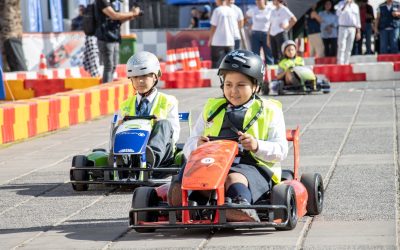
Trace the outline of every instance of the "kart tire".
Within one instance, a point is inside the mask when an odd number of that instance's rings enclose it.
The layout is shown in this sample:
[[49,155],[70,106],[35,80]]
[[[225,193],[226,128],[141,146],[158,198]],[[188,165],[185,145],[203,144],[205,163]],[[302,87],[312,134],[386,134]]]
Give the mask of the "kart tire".
[[278,87],[277,91],[278,95],[284,95],[285,93],[284,92],[284,88],[283,90],[284,86],[284,83],[282,82],[280,82],[278,86]]
[[[158,197],[156,191],[153,187],[139,187],[134,190],[132,200],[132,208],[141,208],[156,207],[158,204]],[[131,222],[129,223],[132,225],[137,225],[138,221],[151,222],[156,222],[158,219],[158,212],[137,212],[137,221],[135,221],[135,218],[130,218]],[[153,232],[156,230],[151,228],[147,228],[143,229],[135,228],[134,230],[139,233],[148,233]]]
[[269,83],[268,82],[264,82],[261,86],[260,88],[261,90],[261,94],[264,95],[269,95],[270,90],[269,85]]
[[294,179],[294,174],[292,170],[286,169],[284,169],[282,170],[281,181],[288,180],[289,180],[289,181]]
[[[72,172],[71,170],[71,175],[70,179],[72,180],[79,181],[87,181],[89,180],[89,176],[87,171],[85,170],[73,170]],[[87,165],[87,157],[83,155],[77,155],[73,157],[72,162],[72,167],[86,167]],[[89,185],[88,184],[76,183],[72,183],[72,186],[75,191],[87,191],[89,187]]]
[[[285,231],[294,229],[296,227],[298,219],[297,214],[296,195],[293,187],[289,185],[285,184],[279,184],[274,186],[272,192],[272,198],[271,205],[285,205],[288,209],[288,213],[284,210],[280,209],[274,211],[274,220],[278,219],[282,219],[282,221],[287,221],[287,225],[283,227],[275,227],[276,230],[281,231]],[[286,217],[289,215],[289,218]]]
[[107,152],[106,149],[100,148],[95,148],[97,149],[93,149],[92,152]]
[[323,208],[324,193],[323,180],[321,175],[317,173],[306,173],[301,175],[301,182],[305,187],[307,191],[308,195],[307,208],[307,215],[317,215],[321,213]]

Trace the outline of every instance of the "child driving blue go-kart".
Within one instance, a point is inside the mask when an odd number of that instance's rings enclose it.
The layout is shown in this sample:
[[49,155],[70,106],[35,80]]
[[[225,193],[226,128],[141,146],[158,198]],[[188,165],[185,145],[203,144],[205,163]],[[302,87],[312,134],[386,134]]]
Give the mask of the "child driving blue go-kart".
[[179,138],[180,129],[178,109],[178,100],[173,96],[159,92],[156,86],[161,75],[160,63],[157,57],[150,52],[142,51],[131,56],[127,63],[127,77],[131,80],[133,87],[136,91],[136,95],[129,98],[123,102],[119,110],[116,124],[120,125],[126,116],[156,116],[152,121],[152,128],[146,149],[146,157],[147,167],[154,168],[173,162],[174,152],[174,147]]

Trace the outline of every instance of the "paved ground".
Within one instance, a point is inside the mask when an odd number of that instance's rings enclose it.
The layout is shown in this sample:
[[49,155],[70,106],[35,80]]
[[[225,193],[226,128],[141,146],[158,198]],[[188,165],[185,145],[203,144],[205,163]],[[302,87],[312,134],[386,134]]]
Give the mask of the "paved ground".
[[[68,182],[72,155],[84,154],[97,147],[107,147],[110,116],[27,141],[0,148],[0,235],[1,249],[23,248],[30,249],[70,249],[74,248],[97,249],[147,248],[158,249],[263,249],[267,248],[292,249],[394,249],[399,248],[399,164],[398,160],[399,108],[400,81],[391,82],[335,83],[331,94],[306,96],[300,95],[277,97],[283,104],[287,128],[294,128],[299,124],[301,131],[301,171],[321,173],[324,179],[326,193],[323,213],[313,218],[305,216],[293,231],[279,232],[272,229],[234,230],[216,232],[213,236],[205,230],[187,231],[160,231],[148,234],[138,234],[128,228],[128,214],[132,193],[94,185],[88,192],[74,192]],[[198,113],[206,98],[219,95],[221,90],[215,88],[167,91],[179,97],[181,111],[192,110],[194,114]],[[292,156],[283,162],[285,167],[291,167]],[[184,129],[182,141],[188,133]]]

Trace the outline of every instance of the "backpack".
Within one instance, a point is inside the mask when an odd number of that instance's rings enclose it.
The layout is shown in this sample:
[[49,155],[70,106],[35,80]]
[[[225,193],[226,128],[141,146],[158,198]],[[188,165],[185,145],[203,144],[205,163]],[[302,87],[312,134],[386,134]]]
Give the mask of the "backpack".
[[93,3],[89,3],[86,7],[83,14],[83,30],[85,34],[86,35],[91,36],[95,35],[96,31],[96,25],[97,27],[96,20],[96,7],[94,1]]

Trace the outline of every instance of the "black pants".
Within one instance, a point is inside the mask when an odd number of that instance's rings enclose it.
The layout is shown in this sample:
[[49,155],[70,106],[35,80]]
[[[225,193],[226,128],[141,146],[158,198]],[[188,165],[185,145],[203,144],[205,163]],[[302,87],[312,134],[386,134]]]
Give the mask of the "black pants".
[[289,39],[287,31],[282,31],[284,32],[279,33],[274,36],[270,36],[270,40],[272,53],[274,59],[274,63],[278,65],[279,61],[282,57],[281,47],[283,43]]
[[324,40],[323,38],[324,48],[325,56],[330,57],[336,57],[337,53],[337,38],[325,38]]
[[211,46],[211,52],[212,68],[214,69],[219,67],[222,59],[226,55],[231,51],[233,50],[233,46]]

